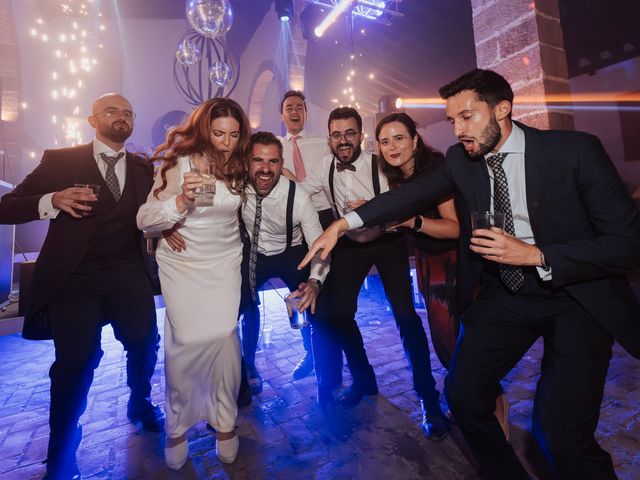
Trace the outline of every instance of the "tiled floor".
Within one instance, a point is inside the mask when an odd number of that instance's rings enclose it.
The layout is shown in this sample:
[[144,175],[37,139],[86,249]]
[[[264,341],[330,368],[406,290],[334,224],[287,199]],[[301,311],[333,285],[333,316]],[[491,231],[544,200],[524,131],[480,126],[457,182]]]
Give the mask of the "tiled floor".
[[[224,478],[257,480],[265,478],[288,479],[477,479],[460,433],[455,427],[446,441],[435,443],[424,439],[419,428],[419,407],[411,388],[411,378],[392,317],[373,282],[361,295],[358,318],[370,358],[378,377],[381,394],[362,403],[347,415],[355,432],[345,443],[332,440],[314,403],[315,381],[313,376],[297,381],[292,380],[291,371],[303,353],[298,333],[289,328],[281,299],[272,291],[265,301],[268,321],[263,331],[257,362],[265,381],[264,392],[248,407],[241,409],[237,424],[241,445],[238,460],[232,465],[222,465],[214,455],[214,437],[202,423],[189,433],[191,461],[177,474],[168,470],[163,461],[164,435],[142,432],[126,420],[127,390],[122,347],[114,339],[110,328],[105,328],[103,338],[104,356],[90,392],[87,412],[82,418],[84,433],[78,456],[83,478],[102,479]],[[21,479],[42,478],[48,431],[48,369],[53,357],[52,342],[27,342],[17,335],[0,337],[0,479]],[[612,453],[620,480],[640,479],[640,372],[636,361],[616,346],[608,378],[598,434],[601,444]],[[539,370],[541,346],[538,342],[503,383],[511,404],[512,444],[536,479],[552,478],[529,432],[532,398]],[[154,381],[154,396],[157,403],[164,404],[162,349]],[[445,373],[433,354],[432,364],[440,387]],[[159,318],[162,323],[165,310],[159,309]],[[350,377],[345,369],[345,384]]]

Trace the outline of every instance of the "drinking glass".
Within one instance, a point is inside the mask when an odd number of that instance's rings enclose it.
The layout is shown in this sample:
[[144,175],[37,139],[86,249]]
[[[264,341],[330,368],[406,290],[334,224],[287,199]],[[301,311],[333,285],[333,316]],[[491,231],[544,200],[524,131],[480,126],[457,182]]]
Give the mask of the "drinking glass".
[[[80,201],[81,204],[86,205],[92,206],[97,200],[100,191],[101,185],[97,184],[81,183],[75,183],[73,188],[80,188],[91,189],[92,193],[96,196],[96,201]],[[82,216],[91,216],[95,214],[93,211],[76,210],[77,213]]]
[[200,156],[194,156],[190,158],[191,173],[195,173],[201,177],[204,184],[195,191],[195,205],[200,207],[209,206],[213,206],[214,202],[215,188],[215,177],[211,169],[211,165],[207,157]]
[[298,294],[294,295],[294,291],[285,296],[284,299],[288,314],[291,328],[296,329],[300,329],[308,324],[307,318],[305,314],[298,311],[299,303],[301,299]]
[[472,221],[472,230],[481,229],[490,229],[491,227],[495,227],[504,230],[504,225],[505,217],[503,212],[476,211],[472,213],[471,221]]

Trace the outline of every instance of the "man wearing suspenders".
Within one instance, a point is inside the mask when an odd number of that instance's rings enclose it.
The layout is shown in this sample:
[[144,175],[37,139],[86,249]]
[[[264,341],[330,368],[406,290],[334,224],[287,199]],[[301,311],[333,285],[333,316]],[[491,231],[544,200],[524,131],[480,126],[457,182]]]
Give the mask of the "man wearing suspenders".
[[[412,299],[407,247],[403,236],[398,233],[385,233],[381,228],[367,228],[349,232],[340,239],[334,251],[330,275],[327,279],[328,317],[344,351],[353,377],[353,384],[338,401],[345,407],[354,407],[364,396],[377,394],[378,390],[375,375],[364,348],[362,336],[355,319],[359,291],[370,269],[375,265],[380,276],[400,333],[404,349],[413,373],[414,389],[418,395],[423,409],[422,429],[426,437],[433,440],[441,440],[447,433],[446,423],[439,404],[439,395],[431,372],[429,347],[422,321],[415,311]],[[330,113],[328,124],[332,155],[324,159],[320,173],[309,178],[301,185],[311,194],[323,191],[332,204],[335,215],[339,217],[389,189],[386,178],[378,173],[375,155],[361,150],[362,119],[357,111],[350,107],[339,107]]]
[[312,260],[309,268],[298,270],[297,266],[308,251],[308,247],[322,232],[317,213],[307,193],[282,175],[282,143],[270,132],[259,132],[252,135],[248,167],[249,183],[246,191],[247,199],[242,208],[242,218],[250,244],[248,256],[248,268],[243,269],[249,277],[242,287],[250,291],[243,293],[243,298],[251,299],[243,309],[243,347],[244,359],[249,369],[253,363],[260,329],[260,316],[255,300],[258,289],[270,278],[281,278],[293,294],[300,296],[299,311],[311,310],[310,320],[313,328],[312,336],[313,350],[318,382],[318,403],[327,418],[329,428],[333,434],[342,439],[347,435],[342,419],[335,417],[335,407],[331,401],[331,388],[335,387],[336,373],[329,379],[325,373],[323,355],[339,356],[339,348],[322,339],[322,327],[316,313],[316,301],[329,270],[329,260],[321,261],[318,257]]

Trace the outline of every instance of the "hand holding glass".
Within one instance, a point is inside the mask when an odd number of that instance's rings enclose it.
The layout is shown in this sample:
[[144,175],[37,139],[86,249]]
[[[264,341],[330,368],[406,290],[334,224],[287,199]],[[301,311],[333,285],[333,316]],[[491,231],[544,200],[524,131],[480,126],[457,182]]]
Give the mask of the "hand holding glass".
[[296,329],[300,329],[305,326],[309,324],[306,316],[303,312],[299,312],[299,305],[303,292],[299,290],[290,293],[284,297],[285,304],[287,309],[287,313],[289,317],[290,323],[291,328]]
[[[96,200],[83,200],[79,201],[80,204],[94,207],[92,204],[96,202],[100,191],[101,185],[96,184],[78,183],[74,184],[74,188],[81,188],[91,190],[87,193],[92,193],[96,196]],[[80,210],[76,209],[76,212],[80,215],[84,217],[94,215],[94,211],[90,211]]]
[[213,174],[211,165],[207,157],[197,155],[190,158],[191,172],[195,173],[201,177],[203,181],[203,185],[195,190],[195,206],[213,206],[214,202],[215,186],[215,177]]

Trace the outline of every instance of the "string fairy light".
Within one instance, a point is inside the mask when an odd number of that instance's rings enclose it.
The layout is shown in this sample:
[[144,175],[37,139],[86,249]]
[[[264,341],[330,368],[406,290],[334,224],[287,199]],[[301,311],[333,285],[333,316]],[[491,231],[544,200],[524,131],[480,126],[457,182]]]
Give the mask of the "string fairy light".
[[93,0],[65,0],[56,2],[62,16],[51,23],[39,17],[33,20],[33,25],[29,29],[30,37],[41,43],[44,53],[43,58],[50,58],[51,69],[49,75],[45,75],[49,82],[51,112],[47,112],[54,128],[53,145],[75,145],[83,141],[82,132],[83,119],[78,117],[81,109],[77,102],[87,88],[99,64],[97,51],[103,48],[103,43],[100,38],[107,30],[105,24],[99,24],[98,28],[94,28],[98,23],[102,13],[98,11],[98,4]]

